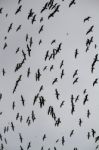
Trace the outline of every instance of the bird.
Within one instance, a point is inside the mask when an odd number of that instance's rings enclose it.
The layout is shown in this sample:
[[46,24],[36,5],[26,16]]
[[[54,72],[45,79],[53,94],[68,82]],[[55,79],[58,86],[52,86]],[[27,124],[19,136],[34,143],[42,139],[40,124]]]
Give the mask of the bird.
[[94,137],[96,133],[97,132],[93,129],[91,129],[93,138],[94,138]]
[[17,113],[16,118],[17,121],[19,117],[19,113]]
[[27,150],[31,147],[31,142],[29,142],[27,148]]
[[14,93],[15,92],[18,85],[21,80],[22,76],[23,75],[19,75],[18,80],[17,78],[13,91],[13,95]]
[[22,94],[21,95],[21,100],[23,107],[25,105],[25,101]]
[[73,84],[77,83],[79,78],[77,77],[73,82]]
[[78,49],[76,49],[75,52],[75,58],[76,60],[77,56],[79,53],[78,54]]
[[82,122],[81,117],[79,120],[79,126],[81,126]]
[[88,116],[88,119],[91,114],[89,108],[87,111],[87,118]]
[[30,58],[31,54],[31,49],[27,43],[27,49],[28,55]]
[[62,101],[60,105],[60,108],[63,106],[65,101]]
[[58,101],[59,99],[59,95],[60,95],[57,89],[55,89],[55,94]]
[[22,146],[20,144],[20,150],[24,150]]
[[98,78],[96,78],[93,82],[93,86],[94,88],[95,84],[98,84]]
[[64,145],[65,141],[65,139],[63,135],[62,137],[62,145]]
[[8,28],[8,34],[12,28],[13,23],[12,22]]
[[32,38],[31,36],[30,38],[30,47],[31,47],[33,43]]
[[91,20],[91,17],[89,16],[85,18],[84,19],[84,24],[87,20],[88,22],[90,18]]
[[62,69],[61,74],[61,80],[64,75],[64,69]]
[[41,10],[40,13],[43,13],[48,7],[48,3],[47,1]]
[[0,8],[0,14],[2,14],[2,12],[3,8]]
[[22,144],[23,140],[21,133],[19,133],[20,142],[21,142]]
[[42,39],[39,40],[39,46],[42,42]]
[[76,103],[79,99],[79,95],[77,95],[76,99],[75,97],[75,101]]
[[90,132],[88,132],[87,137],[89,141],[90,136]]
[[47,68],[47,66],[44,66],[43,70],[44,72]]
[[16,49],[16,53],[18,53],[20,49],[20,47],[19,47]]
[[39,94],[43,89],[43,85],[41,85],[39,90]]
[[28,36],[28,32],[26,35],[26,43],[29,37]]
[[75,129],[71,130],[70,135],[70,137],[74,134],[74,130]]
[[3,76],[5,76],[5,72],[6,74],[4,67],[2,70]]
[[43,17],[40,18],[40,24],[43,20]]
[[52,85],[56,83],[57,81],[58,83],[58,78],[55,78],[52,83]]
[[54,70],[54,65],[51,65],[50,70],[51,72],[53,68]]
[[43,142],[45,140],[46,136],[46,134],[44,134],[43,137]]
[[87,36],[90,32],[93,32],[94,25],[92,25],[88,30],[86,33]]
[[36,14],[32,17],[31,22],[33,25],[36,20]]
[[27,71],[27,77],[29,77],[31,72],[30,71],[30,66]]
[[76,69],[73,75],[73,79],[77,74],[78,76],[78,69]]
[[83,105],[85,105],[85,104],[89,99],[88,98],[88,94],[86,94],[84,98]]
[[11,127],[14,132],[14,130],[15,128],[13,122],[11,122]]
[[15,107],[15,101],[13,101],[12,106],[13,111]]
[[69,5],[70,8],[71,6],[76,4],[76,1],[74,0],[72,0]]
[[16,32],[20,30],[22,25],[19,25],[16,30]]
[[60,64],[60,70],[64,64],[64,60],[62,60]]
[[47,50],[46,53],[45,58],[45,62],[49,56],[49,50]]
[[5,41],[3,49],[4,51],[7,47],[7,43]]
[[39,81],[41,76],[40,69],[38,69],[36,75],[35,74],[36,80],[37,81]]
[[43,30],[44,25],[42,25],[39,30],[38,33],[40,34]]
[[0,93],[0,102],[2,98],[2,93]]
[[55,38],[53,41],[52,39],[51,45],[56,42]]
[[30,9],[28,15],[27,19],[29,20],[33,15],[35,13],[31,10],[33,9]]
[[83,94],[86,94],[87,90],[88,89],[84,89]]
[[95,144],[98,140],[99,142],[99,136],[95,137]]
[[22,5],[20,5],[17,10],[16,9],[15,15],[19,13],[20,12],[21,12]]

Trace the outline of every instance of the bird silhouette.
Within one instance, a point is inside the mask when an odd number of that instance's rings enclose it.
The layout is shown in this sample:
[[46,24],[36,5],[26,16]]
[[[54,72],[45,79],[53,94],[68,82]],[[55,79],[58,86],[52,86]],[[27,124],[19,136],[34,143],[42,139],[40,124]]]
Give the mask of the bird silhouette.
[[0,8],[0,14],[2,14],[2,12],[3,8]]
[[71,6],[76,4],[76,1],[74,0],[72,0],[69,5],[70,8]]
[[70,135],[70,137],[74,134],[74,130],[75,129],[71,130]]
[[91,129],[93,138],[95,137],[96,131],[93,129]]
[[58,101],[59,99],[59,95],[60,95],[57,89],[55,89],[55,94]]
[[20,81],[21,81],[22,75],[19,75],[18,80],[17,78],[13,91],[13,95],[16,90],[17,86],[18,86]]
[[75,58],[76,60],[77,56],[79,53],[78,54],[78,49],[76,49],[75,52]]
[[20,12],[21,12],[22,5],[20,5],[16,11],[15,14],[16,15]]
[[20,142],[21,142],[22,144],[23,140],[21,133],[19,133]]
[[99,136],[95,137],[95,144],[98,140],[99,142]]
[[77,77],[73,82],[73,84],[77,83],[79,78]]
[[44,25],[43,24],[40,28],[38,33],[40,34],[43,30]]
[[77,74],[78,76],[78,69],[76,69],[73,75],[73,79]]
[[12,22],[8,28],[8,34],[12,28],[13,23]]
[[25,101],[23,97],[23,95],[21,95],[21,101],[23,106],[25,106]]
[[27,71],[27,77],[29,77],[31,72],[30,71],[30,66]]
[[97,83],[98,85],[98,78],[96,78],[93,82],[93,88]]
[[19,25],[16,30],[16,32],[20,30],[22,25]]
[[86,33],[87,36],[90,32],[93,32],[94,25],[92,25],[88,30]]
[[58,83],[58,78],[55,78],[52,83],[53,86],[57,81]]
[[85,18],[84,19],[84,24],[87,20],[88,22],[90,18],[91,20],[91,17],[89,16]]

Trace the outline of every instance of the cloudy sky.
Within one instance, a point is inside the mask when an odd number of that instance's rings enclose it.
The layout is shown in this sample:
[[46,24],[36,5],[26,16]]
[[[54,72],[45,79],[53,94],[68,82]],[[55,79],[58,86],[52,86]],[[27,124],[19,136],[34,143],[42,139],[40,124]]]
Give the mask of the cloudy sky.
[[[76,4],[69,7],[71,0],[54,0],[51,8],[47,7],[41,14],[41,11],[47,2],[50,7],[50,0],[23,0],[19,2],[16,0],[0,0],[0,6],[1,10],[0,17],[0,91],[1,95],[0,102],[0,135],[2,135],[2,139],[0,139],[0,145],[2,148],[2,143],[6,150],[18,150],[22,148],[25,150],[28,148],[29,141],[31,143],[30,150],[54,150],[55,148],[58,150],[74,150],[75,147],[78,150],[94,150],[99,143],[99,141],[95,142],[95,141],[99,135],[99,122],[98,118],[99,110],[99,85],[98,83],[93,86],[93,82],[99,78],[98,60],[95,64],[93,73],[90,71],[95,58],[98,53],[99,49],[98,45],[99,41],[99,33],[98,8],[99,4],[98,0],[75,0]],[[50,55],[53,54],[53,48],[55,51],[61,42],[61,48],[60,52],[55,54],[55,59],[49,59]],[[16,71],[15,70],[17,64],[21,63],[24,58],[22,52],[23,50],[26,55],[26,58],[21,68]],[[48,112],[49,106],[53,107],[56,117],[56,121]],[[71,95],[75,96],[74,99],[75,112],[71,114],[72,105],[71,104]],[[59,12],[56,12],[49,20],[48,17],[59,4]],[[39,69],[41,74],[40,81],[36,81],[35,77],[38,69]],[[23,75],[14,93],[13,90],[20,75]],[[45,101],[44,106],[40,107],[40,96],[43,96]],[[55,127],[55,123],[59,117],[61,121],[60,125]],[[35,105],[33,105],[34,97],[39,93],[39,95]],[[93,38],[92,43],[86,45],[86,41],[92,37]],[[82,104],[86,95],[88,95],[88,100],[85,105]],[[32,9],[33,15],[27,20],[30,9]],[[32,110],[36,118],[33,123],[31,116]],[[32,25],[31,21],[34,15],[36,15],[36,20]],[[59,98],[58,100],[55,94],[55,90],[56,88],[59,94]],[[76,69],[78,70],[78,74],[73,79],[73,75]],[[25,101],[25,106],[22,105],[21,96],[22,95]],[[49,51],[49,55],[46,61],[45,60],[46,51]],[[16,10],[21,6],[21,11],[15,15]],[[20,142],[19,134],[20,132],[23,138],[22,143]],[[31,50],[30,57],[27,49],[27,44]],[[56,77],[58,80],[54,85],[52,83]],[[93,26],[92,31],[87,34],[87,31]],[[29,45],[31,37],[33,42],[32,46]],[[30,67],[30,74],[27,78],[27,72]],[[90,112],[90,116],[88,119],[87,115],[88,109]],[[78,54],[75,59],[75,52],[77,48]],[[74,130],[74,134],[70,137],[71,130]],[[62,137],[64,137],[65,142],[62,146]],[[78,78],[78,82],[72,84],[76,78]],[[43,90],[39,92],[39,88],[43,85]],[[79,119],[83,120],[81,126],[79,124]],[[29,116],[30,126],[26,121]],[[92,134],[92,128],[95,132],[94,138]],[[91,16],[89,20],[83,21],[89,16]],[[63,67],[59,67],[63,59]],[[60,108],[60,104],[64,101],[64,105]],[[4,128],[7,128],[8,126],[9,130],[4,132]],[[64,71],[63,77],[61,79],[61,72]],[[12,23],[12,28],[9,32],[8,30]],[[14,126],[14,132],[11,126],[11,122]],[[42,139],[45,133],[46,137],[44,141]],[[77,102],[75,101],[78,94],[79,98]],[[19,113],[19,118],[16,120],[17,113]],[[43,31],[39,32],[42,25]],[[88,132],[90,135],[89,140],[87,136]],[[26,36],[28,33],[28,39],[26,42]],[[86,94],[82,93],[86,88]],[[19,120],[22,115],[22,122]],[[87,45],[89,49],[86,53]],[[15,104],[15,108],[13,110],[13,104]],[[51,43],[54,39],[56,41],[51,44]],[[53,64],[53,68],[51,71],[50,69]],[[40,22],[41,17],[44,19]],[[56,3],[56,7],[52,8]],[[60,141],[56,142],[57,138]],[[40,40],[43,41],[39,44]],[[20,30],[16,31],[20,27]],[[19,48],[19,51],[15,51]],[[5,141],[6,138],[7,144]]]

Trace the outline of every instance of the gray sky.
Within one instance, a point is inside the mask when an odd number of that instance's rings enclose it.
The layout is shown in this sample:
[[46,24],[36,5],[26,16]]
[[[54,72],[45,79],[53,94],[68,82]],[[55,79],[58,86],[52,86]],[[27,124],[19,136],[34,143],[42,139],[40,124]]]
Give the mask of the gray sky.
[[[76,0],[76,5],[72,5],[69,9],[70,0],[54,0],[54,4],[60,5],[59,10],[52,18],[48,19],[48,15],[54,10],[48,9],[41,13],[40,12],[45,3],[50,1],[42,0],[22,0],[19,5],[17,0],[0,0],[0,8],[3,8],[2,12],[0,15],[0,93],[2,93],[2,97],[0,101],[0,112],[3,112],[0,116],[0,133],[3,137],[2,142],[0,139],[0,147],[3,143],[5,150],[20,150],[20,145],[26,150],[29,142],[31,142],[30,150],[41,150],[42,145],[45,150],[54,150],[54,146],[59,150],[74,150],[76,147],[80,150],[94,150],[98,144],[99,141],[95,142],[96,137],[99,136],[99,123],[98,119],[99,109],[99,84],[92,85],[95,79],[99,77],[98,60],[96,63],[94,72],[91,74],[91,66],[94,60],[96,54],[98,54],[99,49],[98,45],[99,41],[99,33],[98,8],[99,4],[98,0]],[[50,55],[53,51],[53,49],[56,49],[60,43],[62,43],[61,50],[55,57],[55,59],[45,61],[44,58],[48,49]],[[33,101],[35,96],[39,91],[42,84],[43,88],[38,97],[43,96],[45,100],[45,105],[40,109],[39,98],[34,106]],[[55,125],[55,121],[52,116],[47,114],[49,106],[53,106],[56,118],[60,118],[61,122],[58,127]],[[73,115],[71,113],[71,97],[72,93],[75,99],[79,94],[79,100],[75,103],[75,111]],[[21,62],[23,58],[22,53],[22,49],[26,55],[26,61],[18,71],[14,71],[17,64]],[[36,15],[36,21],[31,25],[31,19],[27,19],[30,8]],[[29,45],[30,36],[32,37],[33,43],[31,47],[31,56],[29,57],[27,50],[27,44]],[[13,91],[16,81],[21,74],[22,78],[14,94]],[[88,50],[86,53],[86,41],[92,37],[93,35],[93,41],[90,45]],[[41,75],[40,81],[35,81],[35,75],[39,67]],[[16,116],[18,112],[24,118],[21,124],[20,119],[16,120]],[[31,118],[31,113],[33,109],[36,119],[33,124]],[[60,93],[58,101],[55,95],[55,88]],[[86,94],[88,94],[88,101],[84,106],[83,103]],[[15,15],[16,10],[22,4],[21,12]],[[86,35],[86,33],[93,24],[93,31]],[[25,102],[25,106],[22,105],[21,99],[21,95],[23,95]],[[21,133],[24,141],[20,144],[19,133]],[[25,122],[29,116],[31,121],[30,126]],[[10,130],[4,134],[4,127],[8,126]],[[73,75],[76,69],[78,69],[78,74],[73,79]],[[97,132],[93,138],[91,129],[93,129]],[[54,78],[58,78],[58,82],[52,85]],[[12,121],[16,129],[13,131],[11,127],[11,123]],[[8,34],[8,29],[11,23],[13,23],[12,28]],[[39,29],[43,24],[43,31],[39,34]],[[64,64],[60,70],[60,64],[62,60],[64,60]],[[29,77],[27,77],[27,73],[29,67],[31,72]],[[84,19],[89,16],[91,17],[88,21],[84,22]],[[78,54],[75,60],[75,50],[78,49]],[[64,75],[62,79],[60,77],[63,68],[64,72]],[[78,82],[73,85],[73,81],[78,77]],[[82,118],[82,124],[80,128],[79,124],[79,119]],[[27,32],[29,37],[27,43],[25,39]],[[88,108],[91,114],[88,119],[87,115]],[[65,142],[62,146],[62,137],[64,136]],[[70,134],[73,129],[74,131],[73,135],[70,139]],[[5,74],[3,77],[2,69],[5,68]],[[64,105],[60,108],[61,101],[64,101]],[[13,102],[15,102],[15,107],[13,111],[12,107]],[[46,134],[46,140],[42,140],[44,134]],[[49,70],[52,64],[54,67],[52,71]],[[21,25],[21,29],[16,32],[19,25]],[[51,45],[53,38],[57,41]],[[3,49],[5,42],[7,43],[7,47]],[[87,137],[88,131],[90,135],[89,141]],[[87,91],[84,96],[83,92],[85,88]],[[16,54],[17,47],[20,47],[19,51]],[[5,137],[7,140],[7,145],[4,141]],[[39,45],[40,38],[43,42]],[[43,17],[43,21],[40,22],[41,17]],[[43,70],[46,65],[48,69]],[[6,40],[3,38],[7,36]],[[59,139],[58,143],[55,142]],[[97,46],[95,49],[95,43]]]

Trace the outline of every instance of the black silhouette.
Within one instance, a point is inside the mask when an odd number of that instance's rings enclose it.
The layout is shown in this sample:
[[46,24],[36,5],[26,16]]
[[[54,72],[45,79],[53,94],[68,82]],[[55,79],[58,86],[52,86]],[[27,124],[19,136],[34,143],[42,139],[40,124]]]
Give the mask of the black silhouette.
[[5,72],[6,74],[4,67],[2,70],[3,76],[5,76]]
[[33,13],[31,8],[30,10],[27,18],[28,20],[33,16],[34,12]]
[[79,99],[79,95],[77,95],[76,99],[75,97],[75,101],[76,103]]
[[64,75],[64,69],[62,69],[61,76],[61,80]]
[[99,136],[95,137],[95,144],[98,140],[99,142]]
[[36,14],[32,17],[31,21],[32,25],[36,20]]
[[33,104],[34,106],[39,96],[39,93],[37,93],[34,98]]
[[87,36],[90,32],[93,32],[94,25],[92,25],[88,30],[86,33]]
[[39,94],[43,89],[43,86],[42,84],[39,90]]
[[58,83],[58,78],[55,78],[52,83],[52,85],[56,83],[57,81]]
[[23,97],[23,95],[21,95],[21,101],[23,106],[25,106],[25,101]]
[[23,75],[19,75],[18,79],[16,81],[15,86],[13,90],[13,95],[14,93],[15,92],[18,85],[21,80],[22,76]]
[[60,108],[63,106],[65,101],[62,101],[60,105]]
[[[93,37],[92,35],[90,39],[87,39],[86,44],[87,47],[91,46],[90,45],[93,41]],[[86,52],[87,52],[87,51],[86,50]]]
[[45,103],[45,100],[43,96],[40,96],[39,98],[40,102],[39,100],[40,106],[41,109],[44,105]]
[[45,58],[45,62],[49,56],[49,49],[46,53]]
[[59,95],[60,95],[57,89],[55,89],[55,94],[58,101],[59,99]]
[[17,10],[16,9],[15,15],[19,13],[20,12],[21,12],[22,5],[20,5]]
[[20,4],[22,0],[18,0],[18,4]]
[[88,116],[88,119],[91,114],[89,108],[87,111],[87,118]]
[[19,117],[19,113],[17,113],[16,118],[17,121]]
[[73,82],[73,84],[77,83],[79,78],[77,77]]
[[22,146],[20,144],[20,150],[24,150]]
[[91,17],[89,16],[84,19],[84,24],[87,20],[88,22]]
[[18,47],[16,51],[16,53],[18,53],[20,49],[20,47]]
[[53,12],[49,14],[48,19],[51,19],[49,18],[54,17],[55,13],[60,11],[59,10],[60,5],[57,5],[57,6]]
[[82,124],[82,121],[80,117],[79,122],[79,126],[83,125]]
[[72,0],[69,5],[70,8],[71,6],[76,4],[76,1],[74,0]]
[[51,71],[54,67],[54,65],[51,65],[50,70]]
[[31,49],[27,43],[27,49],[29,57],[31,56]]
[[33,116],[31,116],[33,123],[36,118],[34,112],[33,110],[31,115]]
[[2,14],[2,12],[3,8],[0,8],[0,14]]
[[95,84],[98,84],[98,78],[96,78],[93,82],[93,86],[94,88]]
[[30,38],[30,47],[31,47],[33,43],[32,38],[31,36]]
[[60,70],[64,64],[64,60],[62,60],[60,64]]
[[90,136],[90,132],[88,132],[87,137],[89,141]]
[[31,142],[29,142],[27,148],[27,150],[31,147]]
[[28,39],[28,32],[26,35],[26,42]]
[[79,53],[78,54],[78,49],[76,49],[75,52],[75,58],[76,60],[77,56]]
[[48,3],[47,1],[41,10],[40,13],[44,13],[42,12],[45,11],[48,7]]
[[40,38],[39,42],[39,46],[42,42],[42,41]]
[[46,65],[43,69],[44,72],[47,68],[47,67]]
[[0,102],[2,98],[2,93],[0,93]]
[[39,81],[41,76],[40,69],[38,69],[36,75],[36,81]]
[[70,138],[74,133],[74,129],[73,129],[70,134]]
[[16,32],[20,30],[22,25],[19,25],[16,30]]
[[30,73],[30,68],[29,66],[27,73],[27,77],[29,77],[31,72]]
[[51,45],[56,42],[55,38],[53,41],[52,39]]
[[21,133],[19,133],[20,142],[21,142],[22,144],[23,140]]
[[45,140],[46,136],[46,134],[44,134],[43,138],[43,142]]
[[14,132],[14,130],[15,128],[13,122],[11,122],[11,127]]
[[93,138],[95,137],[96,131],[93,129],[91,129]]
[[13,23],[12,22],[8,28],[8,34],[12,28]]
[[3,49],[4,51],[7,46],[7,43],[5,41]]
[[12,106],[13,111],[15,107],[15,101],[13,101]]
[[78,69],[76,69],[73,75],[73,79],[77,74],[78,76]]
[[62,137],[62,145],[64,145],[65,141],[65,139],[63,135]]
[[43,24],[40,28],[38,33],[40,34],[43,30],[44,25]]
[[89,99],[88,98],[88,94],[86,94],[84,98],[83,105],[85,105],[85,104]]
[[41,17],[40,20],[41,23],[43,21],[43,17]]

